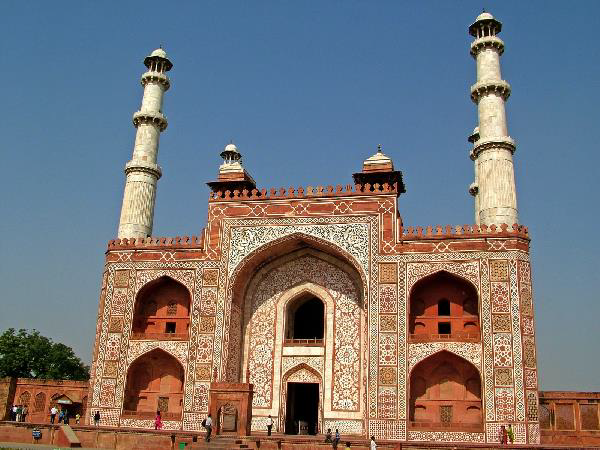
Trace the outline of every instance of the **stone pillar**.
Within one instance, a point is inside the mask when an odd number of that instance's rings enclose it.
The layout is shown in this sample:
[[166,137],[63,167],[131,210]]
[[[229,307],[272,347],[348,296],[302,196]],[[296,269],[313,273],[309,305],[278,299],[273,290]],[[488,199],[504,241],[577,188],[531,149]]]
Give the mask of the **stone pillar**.
[[518,218],[513,159],[515,144],[508,134],[505,110],[505,102],[511,93],[510,85],[501,78],[500,57],[504,50],[504,42],[496,36],[501,30],[501,23],[484,11],[469,28],[469,33],[476,38],[471,45],[470,53],[476,59],[477,73],[477,81],[471,88],[471,98],[478,107],[478,133],[471,136],[470,140],[473,144],[471,156],[475,163],[476,179],[469,190],[475,197],[476,223],[489,225],[505,223],[511,225],[518,222]]
[[213,422],[213,430],[215,435],[226,434],[241,436],[249,436],[251,431],[253,385],[248,383],[239,383],[217,382],[215,381],[211,383],[209,391],[209,409]]
[[161,48],[152,52],[150,56],[145,58],[144,63],[149,70],[141,76],[141,81],[144,91],[141,108],[133,116],[133,124],[137,128],[132,160],[125,165],[126,180],[118,231],[118,238],[146,237],[151,235],[152,231],[156,189],[156,184],[162,173],[157,161],[160,133],[167,128],[167,120],[162,111],[163,96],[165,91],[169,89],[170,83],[169,79],[165,73],[172,68],[172,64],[167,57],[166,52]]

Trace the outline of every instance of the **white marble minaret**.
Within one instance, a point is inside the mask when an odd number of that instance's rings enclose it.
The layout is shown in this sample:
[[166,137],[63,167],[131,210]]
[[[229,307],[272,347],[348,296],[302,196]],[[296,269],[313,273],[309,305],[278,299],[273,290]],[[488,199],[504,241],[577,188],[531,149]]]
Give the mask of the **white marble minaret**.
[[152,234],[153,219],[157,182],[162,173],[157,161],[160,133],[167,128],[167,120],[162,111],[163,98],[165,91],[169,89],[170,85],[169,79],[165,73],[171,69],[172,64],[163,48],[158,48],[143,60],[148,70],[141,76],[141,81],[144,91],[141,108],[133,116],[133,124],[137,128],[132,160],[125,165],[126,180],[117,238],[147,237]]
[[518,217],[513,158],[515,144],[508,134],[505,110],[505,103],[511,92],[510,85],[501,78],[500,57],[504,50],[504,42],[496,36],[501,30],[502,24],[484,11],[469,28],[469,32],[475,39],[471,45],[470,53],[476,59],[477,73],[477,81],[471,88],[471,98],[478,107],[478,126],[468,140],[474,144],[470,154],[475,163],[475,180],[468,190],[475,197],[475,218],[477,224],[496,225],[505,223],[511,225],[518,223]]

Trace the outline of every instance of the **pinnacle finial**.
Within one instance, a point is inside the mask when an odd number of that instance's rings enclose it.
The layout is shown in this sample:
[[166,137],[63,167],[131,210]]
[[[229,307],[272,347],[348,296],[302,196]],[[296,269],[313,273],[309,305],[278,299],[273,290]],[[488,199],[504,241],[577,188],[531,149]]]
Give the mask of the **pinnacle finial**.
[[378,144],[377,149],[377,153],[382,153],[382,145],[380,144]]

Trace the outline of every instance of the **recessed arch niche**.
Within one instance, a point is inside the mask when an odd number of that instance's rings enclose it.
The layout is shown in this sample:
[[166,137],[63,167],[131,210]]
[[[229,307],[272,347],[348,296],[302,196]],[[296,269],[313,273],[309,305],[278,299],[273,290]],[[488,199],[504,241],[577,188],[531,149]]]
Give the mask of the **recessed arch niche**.
[[159,409],[165,418],[181,416],[183,395],[184,375],[184,368],[176,358],[161,349],[157,348],[140,356],[128,368],[123,409],[123,414],[138,417],[153,416]]
[[430,356],[417,364],[410,373],[409,390],[409,417],[412,427],[423,428],[442,426],[447,427],[462,428],[479,428],[482,424],[482,404],[481,377],[477,368],[467,360],[447,351],[441,351]]
[[187,339],[188,335],[191,298],[189,291],[183,284],[167,276],[163,276],[146,284],[141,288],[136,296],[132,328],[132,339],[142,339],[151,337],[161,339]]
[[444,339],[480,341],[479,311],[479,300],[476,287],[469,281],[445,271],[439,271],[420,280],[412,287],[409,297],[409,332],[412,340],[435,340]]

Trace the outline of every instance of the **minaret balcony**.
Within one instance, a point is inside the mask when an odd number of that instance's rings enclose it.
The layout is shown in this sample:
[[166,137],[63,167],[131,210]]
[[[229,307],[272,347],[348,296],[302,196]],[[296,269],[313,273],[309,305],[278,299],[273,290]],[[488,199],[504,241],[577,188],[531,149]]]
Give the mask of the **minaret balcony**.
[[472,150],[473,158],[477,158],[483,151],[491,149],[504,149],[510,151],[513,155],[516,149],[516,143],[512,138],[508,136],[502,137],[497,137],[485,139],[481,139],[476,142]]
[[141,84],[145,87],[149,83],[153,82],[154,83],[162,84],[166,92],[170,87],[170,81],[167,75],[163,73],[155,71],[148,71],[141,75]]
[[487,48],[492,48],[497,50],[500,56],[504,51],[504,43],[501,39],[496,36],[485,36],[475,40],[471,44],[470,50],[470,54],[475,58],[480,51]]
[[125,166],[125,175],[134,172],[143,172],[148,173],[152,175],[158,179],[162,176],[162,170],[160,166],[156,164],[145,161],[135,159],[128,162]]
[[145,111],[138,111],[133,114],[133,123],[136,128],[141,124],[150,124],[158,126],[161,132],[165,130],[168,124],[167,119],[163,114],[159,112]]
[[471,99],[476,105],[482,97],[487,94],[492,93],[496,94],[502,97],[505,102],[508,99],[511,93],[511,88],[509,83],[503,80],[496,80],[492,81],[485,81],[479,82],[471,86]]

